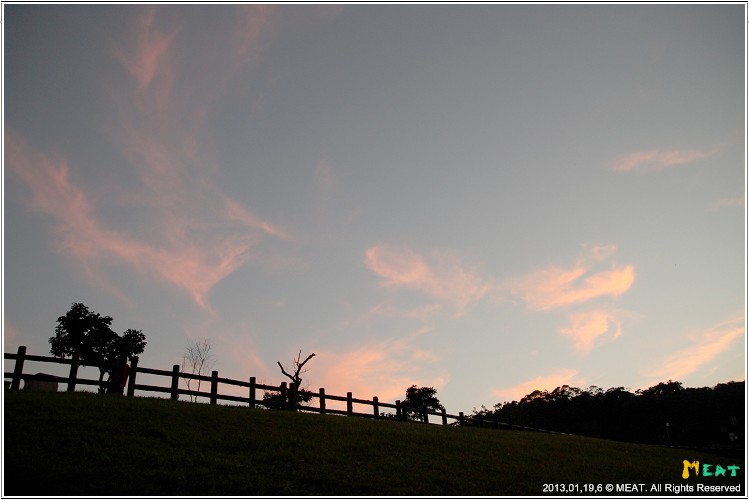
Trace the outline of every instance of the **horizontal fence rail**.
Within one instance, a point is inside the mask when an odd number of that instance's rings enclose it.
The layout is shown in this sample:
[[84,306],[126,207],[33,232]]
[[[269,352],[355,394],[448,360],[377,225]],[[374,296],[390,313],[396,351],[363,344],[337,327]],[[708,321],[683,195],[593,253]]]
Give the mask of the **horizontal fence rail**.
[[[297,388],[284,382],[277,386],[258,383],[255,377],[249,377],[247,381],[218,377],[218,371],[213,371],[211,376],[180,372],[180,365],[173,365],[171,371],[138,366],[138,357],[134,357],[129,367],[126,385],[113,392],[133,397],[136,391],[168,394],[171,399],[176,400],[182,395],[207,398],[212,405],[221,400],[247,404],[251,407],[266,406],[261,396],[258,400],[258,391],[277,393],[286,408],[306,412],[382,419],[386,418],[402,420],[408,420],[408,416],[418,416],[422,423],[430,423],[430,416],[437,417],[442,425],[471,426],[512,430],[524,430],[562,434],[557,432],[531,428],[499,422],[494,418],[486,418],[479,414],[474,416],[448,414],[445,410],[433,411],[426,408],[411,408],[398,399],[395,403],[381,402],[376,395],[371,400],[355,398],[350,391],[344,396],[327,394],[323,387],[318,392],[304,391],[304,395],[317,400],[318,406],[296,404]],[[68,359],[46,356],[30,355],[26,353],[26,346],[19,346],[17,353],[4,353],[4,360],[15,360],[14,370],[4,372],[4,379],[10,379],[9,390],[19,390],[21,379],[27,384],[33,381],[57,384],[46,389],[56,391],[62,383],[68,392],[74,392],[79,385],[109,388],[110,381],[79,378],[77,374],[80,366],[94,367],[104,370],[112,369],[111,365],[92,363],[82,364],[77,356]],[[22,372],[26,361],[70,365],[68,377],[43,374],[31,374]],[[209,391],[202,391],[180,388],[179,379],[207,382],[211,385]],[[169,386],[142,384],[137,381],[139,375],[150,375],[170,379]],[[220,393],[219,384],[234,386],[247,389],[247,397]],[[328,401],[346,403],[346,410],[328,408]],[[354,404],[373,407],[371,412],[363,413],[354,411]],[[395,410],[395,414],[384,414],[382,410]]]

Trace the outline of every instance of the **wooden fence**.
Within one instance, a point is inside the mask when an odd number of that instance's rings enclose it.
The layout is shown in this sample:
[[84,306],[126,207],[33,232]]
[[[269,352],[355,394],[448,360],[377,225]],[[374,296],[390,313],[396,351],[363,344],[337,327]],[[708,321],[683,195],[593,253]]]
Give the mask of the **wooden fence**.
[[[212,371],[211,376],[206,376],[180,372],[180,365],[173,365],[172,370],[153,369],[139,366],[137,356],[130,365],[125,393],[129,396],[134,396],[136,391],[169,394],[171,399],[176,400],[182,395],[208,398],[211,404],[215,404],[219,401],[229,401],[247,404],[251,407],[264,406],[262,397],[258,398],[258,391],[279,393],[287,407],[291,407],[288,401],[295,401],[295,388],[293,383],[288,386],[284,381],[278,386],[259,384],[254,376],[245,381],[219,377],[218,371]],[[305,391],[305,394],[317,399],[318,406],[305,406],[297,407],[298,411],[375,418],[394,418],[407,421],[409,415],[419,415],[422,423],[429,423],[430,415],[438,418],[442,425],[453,425],[470,426],[551,432],[498,422],[495,418],[484,418],[480,415],[466,416],[461,412],[457,415],[448,414],[444,409],[438,412],[422,408],[407,407],[404,402],[397,400],[393,403],[381,402],[376,395],[371,400],[356,398],[349,391],[345,397],[325,393],[325,388],[320,388],[318,392]],[[20,380],[30,381],[34,380],[54,382],[65,384],[67,392],[74,392],[79,385],[100,387],[100,380],[78,378],[78,370],[80,366],[101,367],[93,363],[84,365],[75,357],[67,359],[45,356],[30,355],[26,353],[26,346],[19,346],[17,353],[4,353],[4,360],[15,360],[14,371],[4,373],[4,379],[10,379],[10,390],[20,390]],[[40,374],[23,374],[25,361],[70,365],[68,377]],[[204,392],[180,388],[179,383],[180,378],[210,382],[210,392]],[[170,382],[169,386],[138,384],[138,377],[147,374],[168,378]],[[219,393],[219,388],[221,384],[241,387],[247,390],[247,397]],[[346,410],[339,410],[327,407],[327,401],[346,402]],[[354,412],[354,404],[372,406],[371,413]],[[395,409],[395,415],[385,416],[380,412],[384,409]]]

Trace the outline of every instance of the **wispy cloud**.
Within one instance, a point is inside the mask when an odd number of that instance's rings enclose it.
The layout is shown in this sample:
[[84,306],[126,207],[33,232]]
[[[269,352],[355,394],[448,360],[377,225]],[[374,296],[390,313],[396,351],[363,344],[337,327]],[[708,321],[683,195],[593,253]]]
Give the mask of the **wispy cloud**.
[[[115,118],[107,131],[137,177],[137,185],[119,185],[116,199],[119,208],[132,207],[149,215],[135,222],[119,220],[127,226],[116,229],[112,220],[102,215],[112,200],[94,196],[92,191],[103,187],[85,188],[72,180],[75,169],[63,156],[54,157],[36,149],[12,132],[6,132],[7,165],[31,190],[30,206],[55,218],[58,249],[76,258],[96,285],[115,289],[107,284],[108,265],[125,264],[139,273],[144,279],[165,281],[186,291],[200,306],[208,308],[207,295],[214,286],[250,260],[253,248],[265,238],[292,239],[286,231],[255,214],[235,199],[225,194],[212,180],[212,173],[216,167],[201,131],[209,111],[203,103],[211,101],[217,87],[205,87],[188,79],[178,78],[177,37],[178,29],[164,30],[158,22],[158,8],[144,8],[135,24],[132,37],[112,49],[113,56],[133,78],[135,85],[125,82],[114,100]],[[194,99],[204,93],[207,99]]]
[[568,337],[572,340],[577,351],[583,354],[590,352],[596,340],[603,335],[610,334],[610,338],[614,339],[620,336],[622,332],[622,328],[621,321],[608,312],[600,311],[591,311],[573,314],[571,317],[571,324],[569,327],[560,329],[561,334]]
[[504,401],[518,401],[535,390],[546,391],[550,391],[560,386],[567,385],[578,387],[584,386],[587,383],[582,379],[578,377],[578,370],[572,369],[562,369],[549,374],[536,377],[511,387],[492,390],[492,396],[500,398]]
[[542,311],[585,302],[603,296],[618,296],[628,291],[634,283],[635,275],[633,265],[622,266],[612,265],[611,269],[606,271],[592,272],[593,264],[610,258],[617,249],[613,245],[595,245],[587,248],[584,254],[572,268],[564,268],[552,266],[534,271],[518,279],[510,280],[509,285],[512,295],[526,303],[531,309]]
[[381,278],[381,285],[385,287],[400,287],[409,288],[446,302],[454,306],[460,316],[470,304],[479,301],[492,289],[492,285],[481,278],[477,272],[465,265],[454,252],[436,251],[430,255],[430,262],[420,254],[407,248],[387,245],[376,245],[366,250],[366,265],[370,270]]
[[54,218],[57,249],[74,257],[92,274],[105,273],[106,264],[112,262],[127,264],[146,278],[159,278],[185,290],[202,306],[207,306],[206,297],[212,287],[248,260],[250,250],[258,235],[246,230],[238,235],[222,235],[209,241],[192,240],[187,234],[181,237],[172,235],[172,241],[153,241],[139,240],[126,232],[110,229],[96,214],[96,208],[85,191],[71,180],[70,167],[64,159],[51,158],[30,146],[24,139],[6,129],[6,164],[12,173],[22,180],[31,191],[29,206]]
[[163,69],[165,63],[164,58],[179,30],[175,29],[165,33],[158,30],[155,23],[156,13],[156,6],[148,6],[137,19],[136,36],[133,44],[135,48],[130,50],[115,49],[114,54],[123,65],[127,71],[137,82],[140,89],[148,87],[155,78],[159,70]]
[[712,204],[711,209],[716,210],[724,208],[743,208],[745,205],[745,198],[744,195],[733,198],[724,198],[717,200]]
[[49,214],[53,214],[59,210],[64,214],[63,220],[70,220],[72,224],[66,224],[62,229],[70,231],[76,226],[81,226],[75,222],[85,222],[85,227],[90,227],[91,209],[88,199],[82,191],[71,183],[69,173],[70,169],[65,159],[49,157],[32,148],[25,139],[6,127],[4,140],[6,156],[6,164],[12,173],[18,177],[31,188],[31,197],[28,205],[33,209]]
[[[729,349],[737,339],[742,338],[745,334],[744,319],[743,312],[695,336],[687,342],[685,347],[667,356],[660,362],[658,367],[643,373],[655,381],[672,380],[678,380],[697,371],[705,365],[713,361],[722,353]],[[743,350],[743,345],[735,348]]]
[[550,266],[534,270],[521,277],[507,280],[499,288],[504,291],[505,296],[525,304],[529,310],[543,312],[561,309],[576,308],[568,317],[568,323],[559,329],[559,333],[571,341],[576,351],[581,354],[588,354],[604,335],[611,340],[618,338],[622,333],[622,324],[619,312],[614,312],[609,308],[600,304],[600,299],[619,297],[630,290],[635,280],[634,265],[617,265],[613,258],[617,251],[616,245],[583,244],[581,253],[571,267]]
[[635,171],[657,171],[665,169],[669,167],[695,162],[706,158],[714,154],[717,150],[700,150],[694,149],[686,150],[664,149],[656,149],[644,151],[634,152],[616,159],[612,167],[614,171],[624,172]]

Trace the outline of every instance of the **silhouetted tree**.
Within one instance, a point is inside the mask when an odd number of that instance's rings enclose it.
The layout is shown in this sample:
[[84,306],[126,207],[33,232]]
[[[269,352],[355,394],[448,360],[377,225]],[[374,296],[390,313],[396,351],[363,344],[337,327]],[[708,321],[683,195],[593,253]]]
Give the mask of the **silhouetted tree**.
[[[200,338],[202,339],[194,340],[187,345],[182,361],[181,372],[187,373],[188,372],[194,375],[205,376],[211,370],[214,361],[212,352],[213,346],[210,340],[206,338]],[[192,390],[191,386],[196,380],[191,378],[184,377],[188,390]],[[196,389],[199,393],[202,380],[197,378]],[[194,402],[197,398],[197,396],[190,395],[190,399]]]
[[441,411],[444,407],[436,396],[437,391],[431,387],[418,387],[412,384],[406,391],[406,397],[403,403],[406,407],[416,409],[407,411],[407,418],[410,420],[423,421],[423,415],[422,411],[425,409],[429,411]]
[[663,398],[675,394],[684,389],[681,383],[669,380],[669,381],[660,383],[647,389],[636,392],[640,395],[657,399]]
[[303,360],[301,358],[301,349],[297,357],[292,361],[294,369],[292,373],[287,372],[279,360],[277,363],[281,370],[282,374],[289,378],[293,384],[294,390],[292,391],[290,386],[285,399],[279,392],[266,392],[263,397],[263,405],[269,408],[285,408],[296,409],[300,407],[301,403],[307,403],[312,400],[311,393],[300,386],[303,380],[301,376],[309,370],[303,370],[304,366],[316,355],[312,353]]
[[90,310],[82,303],[74,303],[66,314],[58,318],[54,336],[49,339],[51,355],[63,358],[77,355],[82,365],[94,365],[98,367],[100,373],[99,380],[99,392],[103,393],[106,389],[106,384],[103,379],[106,373],[111,381],[114,372],[122,369],[124,363],[144,351],[146,345],[145,336],[140,330],[128,329],[121,337],[111,329],[112,318],[108,316],[103,316]]

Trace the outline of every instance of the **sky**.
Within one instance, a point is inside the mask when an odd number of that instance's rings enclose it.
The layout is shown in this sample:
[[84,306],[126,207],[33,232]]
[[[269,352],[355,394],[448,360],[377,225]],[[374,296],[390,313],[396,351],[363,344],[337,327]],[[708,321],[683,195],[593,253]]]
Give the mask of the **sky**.
[[3,4],[3,351],[48,355],[56,322],[76,301],[113,318],[113,330],[142,329],[148,343],[139,365],[167,370],[181,362],[187,344],[205,337],[213,343],[214,367],[223,377],[277,384],[285,379],[276,365],[313,352],[303,384],[332,394],[394,402],[412,385],[434,387],[448,412],[470,411],[561,386],[643,389],[671,379],[693,388],[745,379],[746,179],[745,4],[528,4],[436,5],[359,4],[15,5]]

